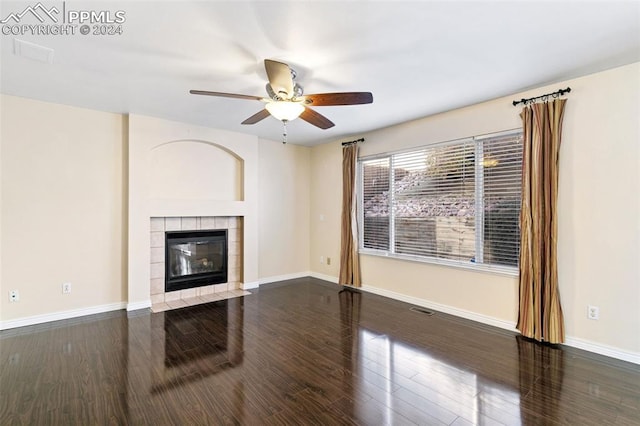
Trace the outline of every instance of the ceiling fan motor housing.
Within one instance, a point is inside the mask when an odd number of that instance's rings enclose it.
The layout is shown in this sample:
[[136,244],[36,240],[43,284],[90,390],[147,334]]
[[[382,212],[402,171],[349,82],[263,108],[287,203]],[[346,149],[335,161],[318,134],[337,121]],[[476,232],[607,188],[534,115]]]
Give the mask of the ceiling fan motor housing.
[[266,85],[266,90],[269,98],[275,101],[289,100],[294,99],[303,95],[304,91],[302,86],[295,82],[293,88],[293,92],[294,93],[290,94],[283,90],[276,93],[269,82]]

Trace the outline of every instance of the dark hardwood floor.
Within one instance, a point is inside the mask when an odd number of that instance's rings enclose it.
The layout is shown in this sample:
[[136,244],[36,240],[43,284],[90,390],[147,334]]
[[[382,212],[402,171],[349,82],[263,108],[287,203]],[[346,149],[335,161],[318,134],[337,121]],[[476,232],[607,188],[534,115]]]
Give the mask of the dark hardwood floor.
[[338,286],[309,278],[264,285],[252,295],[159,313],[121,311],[0,332],[0,425],[118,425],[282,424],[443,425],[567,425],[640,425],[640,367],[571,348],[545,346],[520,338],[513,333],[436,312],[434,316],[409,310],[410,305],[371,294],[343,291]]

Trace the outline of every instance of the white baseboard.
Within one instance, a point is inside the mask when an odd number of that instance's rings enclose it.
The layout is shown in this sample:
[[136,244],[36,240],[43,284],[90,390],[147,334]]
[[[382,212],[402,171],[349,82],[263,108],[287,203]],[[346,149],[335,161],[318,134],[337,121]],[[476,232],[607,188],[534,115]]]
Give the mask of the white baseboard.
[[636,364],[640,364],[640,354],[623,350],[609,346],[578,338],[567,336],[566,337],[565,345],[591,352],[629,362]]
[[391,291],[369,286],[362,286],[361,290],[387,297],[404,302],[460,317],[511,331],[517,331],[513,323],[492,317],[465,310],[446,305],[441,304]]
[[[502,320],[449,306],[436,303],[423,299],[410,296],[384,289],[365,285],[359,288],[360,290],[376,294],[396,300],[450,314],[456,316],[461,317],[489,325],[494,326],[511,331],[516,331],[515,324]],[[311,277],[338,284],[338,277],[331,276],[315,272],[311,272]]]
[[136,302],[127,303],[126,310],[129,311],[151,308],[151,301],[152,300],[148,299],[147,300]]
[[310,271],[309,276],[336,284],[338,284],[338,277],[331,276],[316,272],[311,272]]
[[308,271],[302,272],[275,276],[260,278],[259,281],[259,285],[276,282],[280,281],[284,281],[294,279],[309,277],[311,273]]
[[[442,312],[514,332],[518,332],[514,323],[445,305],[440,304],[379,288],[367,286],[364,286],[360,289],[376,294]],[[640,364],[640,354],[623,350],[578,338],[566,336],[564,345],[636,364]]]
[[10,329],[20,327],[74,318],[89,315],[124,309],[126,305],[125,301],[124,302],[115,303],[90,307],[39,315],[20,318],[12,320],[8,320],[0,322],[0,330]]
[[[361,289],[365,291],[409,303],[471,320],[518,333],[514,323],[472,312],[414,297],[375,287],[363,286]],[[640,364],[640,354],[623,350],[609,346],[570,336],[566,336],[564,345],[594,353],[629,362],[636,364]]]
[[242,282],[240,286],[242,290],[247,290],[254,289],[259,287],[260,283],[259,281],[254,281],[252,282]]
[[[411,304],[431,309],[503,329],[514,332],[518,332],[513,323],[492,317],[461,309],[445,305],[387,290],[365,285],[359,289],[361,290]],[[601,344],[575,337],[567,336],[564,345],[628,362],[636,364],[640,364],[640,354]],[[339,280],[334,277],[312,272],[312,277],[335,283]]]

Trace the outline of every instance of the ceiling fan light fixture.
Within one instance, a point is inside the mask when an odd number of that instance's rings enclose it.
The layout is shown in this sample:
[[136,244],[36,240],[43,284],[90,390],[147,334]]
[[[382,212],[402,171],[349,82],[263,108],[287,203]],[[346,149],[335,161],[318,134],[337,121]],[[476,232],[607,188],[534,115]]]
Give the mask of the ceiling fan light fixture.
[[301,115],[305,108],[301,103],[288,101],[275,101],[267,103],[265,107],[269,112],[273,116],[277,119],[281,121],[289,121],[293,120],[297,118]]

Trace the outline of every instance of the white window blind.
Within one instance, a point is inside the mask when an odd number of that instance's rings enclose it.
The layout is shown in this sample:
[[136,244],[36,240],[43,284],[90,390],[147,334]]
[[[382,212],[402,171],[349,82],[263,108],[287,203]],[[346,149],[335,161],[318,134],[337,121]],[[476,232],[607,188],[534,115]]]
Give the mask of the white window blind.
[[366,249],[385,250],[389,250],[389,198],[390,176],[390,158],[375,159],[361,162],[361,192],[365,198],[364,208],[366,212],[362,221],[365,237],[362,244]]
[[483,180],[482,189],[483,204],[482,209],[484,229],[483,234],[484,243],[478,261],[486,264],[518,266],[520,234],[519,229],[519,218],[521,203],[521,188],[523,144],[522,132],[516,134],[492,137],[478,140],[483,155],[481,164]]
[[521,131],[511,133],[459,140],[386,155],[360,161],[361,249],[387,255],[406,256],[431,260],[462,263],[469,265],[490,265],[509,268],[517,266],[519,242],[518,222],[520,207],[522,144]]

